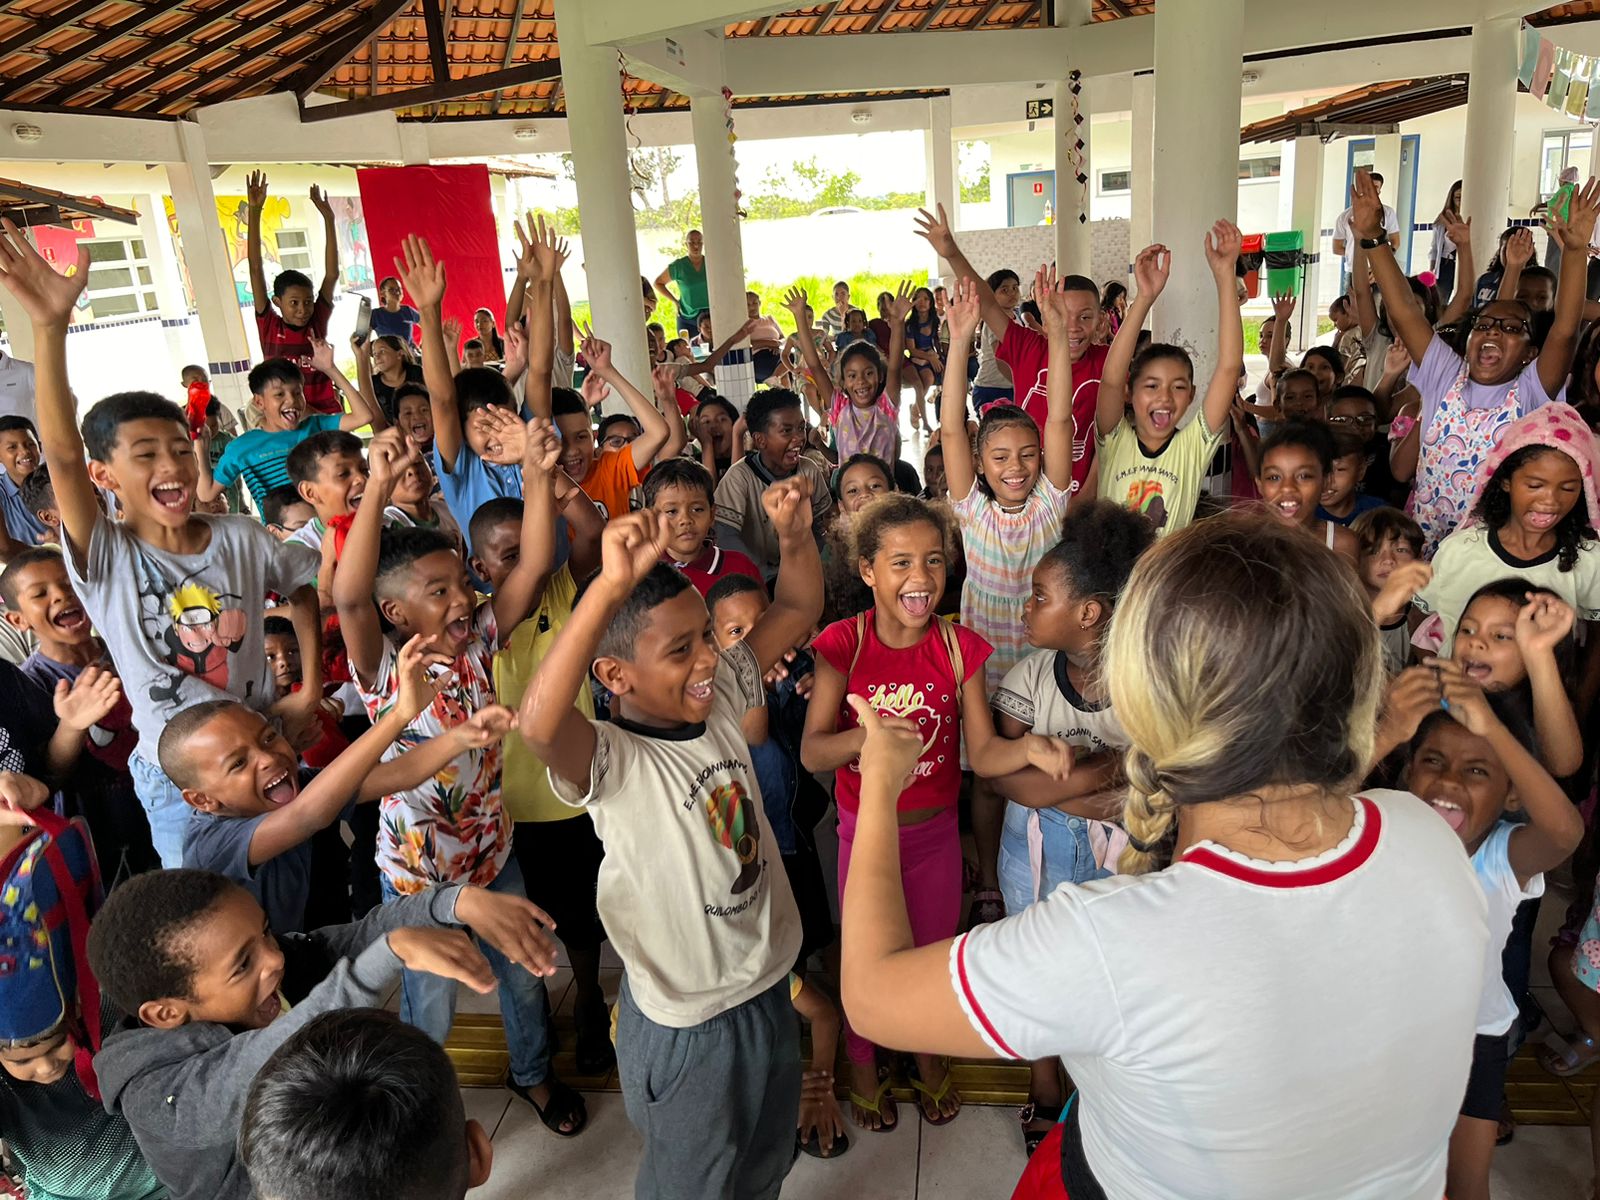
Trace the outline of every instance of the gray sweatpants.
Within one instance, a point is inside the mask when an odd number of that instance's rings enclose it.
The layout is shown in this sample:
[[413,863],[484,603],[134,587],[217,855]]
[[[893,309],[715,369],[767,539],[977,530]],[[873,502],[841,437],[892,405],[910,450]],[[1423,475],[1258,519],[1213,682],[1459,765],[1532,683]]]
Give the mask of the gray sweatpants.
[[797,1016],[791,1004],[787,979],[733,1009],[691,1028],[670,1028],[651,1021],[638,1009],[624,980],[618,1003],[617,1060],[627,1115],[646,1142],[635,1188],[636,1200],[774,1200],[794,1161],[801,1076]]

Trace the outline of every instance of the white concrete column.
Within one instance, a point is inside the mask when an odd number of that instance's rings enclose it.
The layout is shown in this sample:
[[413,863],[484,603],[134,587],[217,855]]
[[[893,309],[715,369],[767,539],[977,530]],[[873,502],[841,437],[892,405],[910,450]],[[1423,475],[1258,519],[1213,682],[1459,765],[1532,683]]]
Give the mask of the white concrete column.
[[1591,125],[1591,153],[1587,168],[1587,178],[1600,178],[1600,124]]
[[[1054,86],[1055,247],[1058,272],[1094,276],[1091,260],[1090,213],[1090,182],[1080,184],[1076,177],[1081,171],[1090,181],[1090,125],[1087,101],[1087,80],[1080,78],[1079,108],[1083,119],[1080,125],[1072,121],[1073,99],[1069,80],[1058,80]],[[1082,162],[1075,162],[1073,152],[1079,137],[1084,144]]]
[[[1321,199],[1323,179],[1324,147],[1319,137],[1297,137],[1292,144],[1293,165],[1291,225],[1301,232],[1306,254],[1320,253]],[[1315,341],[1320,310],[1320,262],[1308,263],[1295,324],[1297,345],[1303,350]]]
[[1508,216],[1510,175],[1512,170],[1519,55],[1519,19],[1512,17],[1487,20],[1473,26],[1470,41],[1470,85],[1465,136],[1462,203],[1465,216],[1472,218],[1474,262],[1489,263]]
[[[960,197],[955,144],[953,139],[951,99],[948,95],[928,99],[929,119],[924,135],[926,173],[925,188],[925,207],[930,212],[937,212],[937,205],[943,205],[953,229],[960,229]],[[954,270],[946,260],[935,257],[935,272],[947,282],[953,282]]]
[[[612,345],[614,366],[644,391],[651,376],[641,297],[641,274],[631,200],[631,179],[615,49],[592,46],[585,37],[583,0],[556,0],[555,11],[562,48],[563,87],[582,225],[582,250],[595,331]],[[627,411],[619,397],[607,400],[607,411]]]
[[158,194],[135,197],[135,207],[139,215],[138,232],[144,242],[169,359],[175,368],[187,364],[191,360],[187,348],[192,344],[187,334],[192,321],[182,287],[176,251],[173,245],[163,202]]
[[250,400],[245,378],[250,368],[250,351],[231,268],[231,260],[219,222],[204,138],[199,124],[180,120],[174,124],[184,160],[165,165],[211,376],[213,394],[224,404],[242,413]]
[[1173,251],[1170,280],[1155,310],[1155,339],[1185,345],[1195,360],[1195,378],[1202,390],[1215,362],[1218,321],[1216,285],[1203,252],[1203,238],[1216,218],[1237,218],[1238,121],[1241,104],[1243,0],[1162,0],[1155,19],[1155,112],[1153,221],[1154,239]]
[[[720,93],[695,93],[689,98],[699,189],[713,335],[719,343],[745,322],[747,312],[741,224],[737,210],[735,149],[726,120],[725,100]],[[742,411],[755,385],[748,339],[742,340],[715,369],[716,389]]]
[[1132,102],[1129,249],[1130,259],[1153,242],[1152,201],[1153,193],[1153,149],[1155,94],[1155,75],[1150,72],[1136,73],[1132,79]]

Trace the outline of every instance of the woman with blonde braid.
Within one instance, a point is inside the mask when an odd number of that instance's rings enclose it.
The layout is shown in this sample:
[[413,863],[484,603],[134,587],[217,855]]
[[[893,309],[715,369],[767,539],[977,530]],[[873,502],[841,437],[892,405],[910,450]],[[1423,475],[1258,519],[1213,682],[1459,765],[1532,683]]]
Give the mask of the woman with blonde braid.
[[1139,562],[1113,618],[1105,649],[1110,698],[1129,740],[1125,823],[1132,842],[1116,878],[1060,887],[1021,913],[952,940],[913,948],[901,887],[895,800],[920,751],[920,740],[877,720],[852,696],[866,728],[852,863],[843,898],[843,1001],[853,1028],[877,1043],[924,1053],[1032,1059],[1058,1054],[1078,1087],[1061,1125],[1034,1153],[1015,1196],[1119,1200],[1438,1200],[1444,1189],[1447,1145],[1469,1069],[1487,936],[1482,893],[1448,826],[1408,794],[1383,791],[1352,795],[1372,752],[1382,669],[1377,631],[1354,573],[1301,533],[1244,514],[1219,517],[1168,535]]

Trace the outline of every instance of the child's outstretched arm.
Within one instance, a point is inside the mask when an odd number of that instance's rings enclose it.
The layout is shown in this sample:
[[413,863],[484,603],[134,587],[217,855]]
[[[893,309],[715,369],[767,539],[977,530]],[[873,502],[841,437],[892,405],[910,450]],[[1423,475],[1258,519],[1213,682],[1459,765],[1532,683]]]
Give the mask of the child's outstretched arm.
[[937,205],[934,214],[920,209],[916,219],[916,233],[928,241],[939,256],[949,263],[958,279],[965,278],[973,283],[980,306],[981,318],[998,341],[1003,338],[1008,325],[1012,323],[1011,315],[1001,307],[988,283],[975,269],[957,244],[944,205]]
[[628,595],[660,559],[670,539],[666,516],[646,510],[618,517],[608,524],[603,537],[601,572],[585,592],[528,685],[519,713],[519,730],[536,756],[561,778],[577,788],[588,788],[597,737],[591,723],[574,709],[573,698],[586,683],[590,667],[606,629]]
[[363,687],[374,686],[383,649],[383,633],[374,594],[384,510],[390,502],[396,480],[415,452],[398,429],[391,428],[374,437],[368,449],[370,470],[368,486],[352,523],[333,583],[332,591],[350,663]]
[[789,290],[785,295],[784,304],[793,315],[796,323],[795,337],[800,347],[805,367],[816,389],[815,399],[811,390],[806,388],[798,389],[812,402],[812,406],[826,421],[827,415],[827,401],[821,397],[825,386],[831,393],[831,376],[818,350],[813,331],[806,317],[808,295],[805,290],[796,287]]
[[650,400],[615,368],[610,344],[594,336],[586,327],[580,350],[590,367],[590,374],[619,392],[643,431],[629,447],[636,470],[644,472],[669,442],[671,431],[666,419]]
[[450,370],[442,327],[442,302],[446,288],[445,264],[435,261],[426,240],[413,233],[402,241],[402,258],[394,258],[394,266],[405,290],[415,302],[421,316],[424,381],[429,393],[436,448],[442,470],[451,473],[463,444],[462,423],[458,409],[453,375]]
[[441,735],[429,739],[387,762],[378,763],[358,785],[355,798],[359,802],[368,802],[423,785],[468,750],[481,749],[501,741],[516,726],[516,713],[506,706],[495,704],[479,709],[464,723]]
[[331,304],[340,273],[339,264],[339,252],[335,217],[325,189],[317,185],[311,185],[309,199],[322,217],[324,230],[324,274],[318,294],[318,301],[327,304]]
[[90,730],[113,711],[122,696],[121,682],[114,672],[92,664],[83,670],[70,684],[64,678],[57,681],[52,699],[58,725],[46,746],[45,763],[50,779],[64,783],[68,781],[73,767],[81,754]]
[[[1456,248],[1456,279],[1463,281],[1471,281],[1477,279],[1471,244],[1471,217],[1461,220],[1458,215],[1452,214],[1445,228],[1446,236]],[[1439,325],[1451,325],[1462,319],[1470,309],[1475,298],[1475,288],[1464,282],[1456,287],[1446,308],[1439,314],[1438,321]]]
[[1558,866],[1579,846],[1585,831],[1581,814],[1548,772],[1495,715],[1482,690],[1452,663],[1442,664],[1441,688],[1451,716],[1490,744],[1506,771],[1528,823],[1517,827],[1509,836],[1508,859],[1520,885],[1525,888],[1533,877]]
[[1274,378],[1283,373],[1287,366],[1288,327],[1297,301],[1292,293],[1272,297],[1274,324],[1273,333],[1266,348],[1268,356],[1268,375]]
[[[1358,246],[1353,257],[1349,284],[1351,297],[1357,320],[1357,326],[1362,338],[1370,338],[1378,324],[1376,304],[1373,296],[1371,270],[1366,251]],[[1471,288],[1460,287],[1456,289],[1458,295]],[[1404,342],[1399,343],[1404,350]]]
[[813,520],[809,481],[799,476],[771,483],[762,494],[762,505],[779,539],[780,567],[772,603],[745,638],[763,674],[782,661],[784,654],[807,640],[823,610],[824,594],[821,560],[812,529]]
[[1560,239],[1564,249],[1555,305],[1555,318],[1542,346],[1537,362],[1540,382],[1548,395],[1555,396],[1568,377],[1584,308],[1589,247],[1600,208],[1600,183],[1591,177],[1582,188],[1573,194],[1566,219],[1553,211],[1548,218],[1552,233]]
[[80,243],[76,271],[67,277],[56,272],[9,219],[0,222],[0,283],[29,313],[35,339],[35,406],[43,459],[49,465],[66,544],[79,567],[84,566],[94,525],[101,515],[96,490],[86,465],[84,446],[77,423],[76,407],[67,378],[65,342],[72,313],[88,279],[88,247]]
[[984,673],[980,668],[961,684],[961,700],[962,736],[971,768],[975,775],[988,779],[1014,775],[1030,767],[1035,767],[1057,783],[1069,779],[1073,766],[1073,749],[1062,739],[1026,732],[1016,739],[1003,738],[996,733],[985,687]]
[[962,276],[956,280],[950,291],[946,307],[950,338],[940,399],[939,443],[945,463],[948,495],[953,502],[964,500],[975,486],[977,471],[966,423],[967,369],[981,317],[980,292],[974,280]]
[[1517,298],[1522,273],[1534,256],[1535,251],[1532,233],[1525,226],[1513,230],[1502,246],[1500,257],[1503,265],[1502,278],[1495,298],[1513,300]]
[[[310,337],[312,348],[312,366],[330,379],[347,402],[348,409],[340,418],[340,429],[349,432],[370,425],[375,433],[389,426],[379,406],[369,402],[366,391],[353,385],[336,364],[331,343],[319,338],[313,333]],[[358,350],[358,359],[362,356]]]
[[264,206],[268,196],[268,183],[264,172],[257,170],[250,173],[247,183],[247,259],[254,311],[259,317],[269,309],[270,299],[263,265],[261,241],[261,223]]
[[523,452],[524,512],[520,532],[519,559],[493,595],[496,623],[503,643],[509,639],[513,630],[536,609],[555,564],[555,524],[557,516],[552,475],[557,470],[562,444],[549,419],[534,418],[525,428],[525,447]]
[[862,697],[849,697],[865,731],[861,753],[861,796],[848,879],[842,899],[842,999],[854,1031],[880,1044],[969,1057],[992,1057],[993,1053],[965,1015],[950,979],[950,939],[914,948],[901,874],[896,802],[922,752],[921,736],[912,728],[880,718]]
[[[1226,429],[1232,404],[1243,368],[1243,341],[1242,322],[1237,298],[1236,269],[1241,243],[1240,231],[1231,221],[1219,220],[1213,226],[1204,243],[1208,261],[1217,284],[1219,313],[1217,361],[1204,400],[1202,414],[1211,433],[1220,434]],[[1287,333],[1287,319],[1275,323],[1274,342]]]
[[256,867],[303,843],[338,819],[340,812],[350,802],[391,744],[403,733],[410,721],[432,702],[436,689],[428,674],[430,668],[448,666],[453,659],[432,649],[432,642],[415,636],[400,650],[396,668],[400,682],[398,698],[392,708],[309,782],[303,791],[290,802],[267,813],[253,830],[249,848],[249,864]]
[[1064,294],[1059,288],[1054,267],[1041,266],[1035,276],[1034,297],[1040,309],[1048,343],[1047,414],[1043,436],[1044,474],[1059,491],[1069,491],[1072,484],[1074,423],[1072,409],[1073,381]]
[[561,267],[568,257],[569,247],[566,240],[558,237],[553,225],[547,225],[540,216],[536,222],[530,222],[531,243],[529,249],[532,259],[528,298],[533,310],[529,328],[529,347],[525,403],[532,417],[550,419],[552,411],[552,383],[556,340],[561,326],[545,317],[551,312],[553,289],[559,285]]
[[1136,290],[1125,317],[1108,351],[1099,388],[1096,412],[1096,429],[1100,437],[1108,437],[1122,421],[1127,402],[1128,376],[1143,325],[1154,303],[1166,285],[1170,274],[1171,252],[1158,243],[1142,250],[1133,263]]
[[1555,649],[1570,636],[1575,622],[1575,611],[1563,601],[1546,593],[1530,593],[1527,604],[1520,610],[1515,628],[1516,640],[1525,662],[1533,703],[1533,716],[1539,756],[1552,775],[1562,779],[1580,770],[1583,759],[1582,735],[1555,656]]
[[1414,303],[1409,285],[1383,229],[1383,206],[1368,171],[1362,168],[1357,170],[1352,193],[1352,233],[1360,239],[1381,239],[1378,245],[1365,252],[1369,268],[1378,282],[1391,328],[1410,354],[1414,363],[1420,363],[1434,336],[1432,327],[1423,313]]
[[601,543],[605,522],[592,501],[570,477],[558,469],[552,472],[556,505],[562,517],[568,522],[570,535],[568,565],[575,581],[582,581],[601,566]]
[[802,980],[793,1001],[794,1008],[810,1025],[812,1052],[809,1065],[803,1074],[798,1130],[801,1140],[808,1141],[814,1132],[824,1156],[831,1154],[834,1143],[845,1135],[845,1124],[833,1086],[833,1073],[842,1023],[837,1009],[830,997],[819,988]]
[[885,392],[894,408],[898,411],[901,387],[901,375],[906,356],[906,324],[912,309],[913,285],[903,280],[897,286],[889,317],[890,333],[890,345],[883,350],[887,357]]

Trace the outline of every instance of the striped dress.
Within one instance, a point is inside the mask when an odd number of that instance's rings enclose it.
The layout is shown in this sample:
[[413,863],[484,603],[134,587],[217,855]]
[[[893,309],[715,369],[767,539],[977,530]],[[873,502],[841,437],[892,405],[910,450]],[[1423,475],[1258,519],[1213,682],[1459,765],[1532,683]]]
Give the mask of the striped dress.
[[952,504],[963,537],[967,574],[961,600],[961,623],[990,642],[995,651],[985,664],[986,690],[993,696],[1008,671],[1035,649],[1027,642],[1022,621],[1022,608],[1031,590],[1031,572],[1042,556],[1059,542],[1070,493],[1058,489],[1042,474],[1020,512],[1007,512],[975,482],[967,496]]

